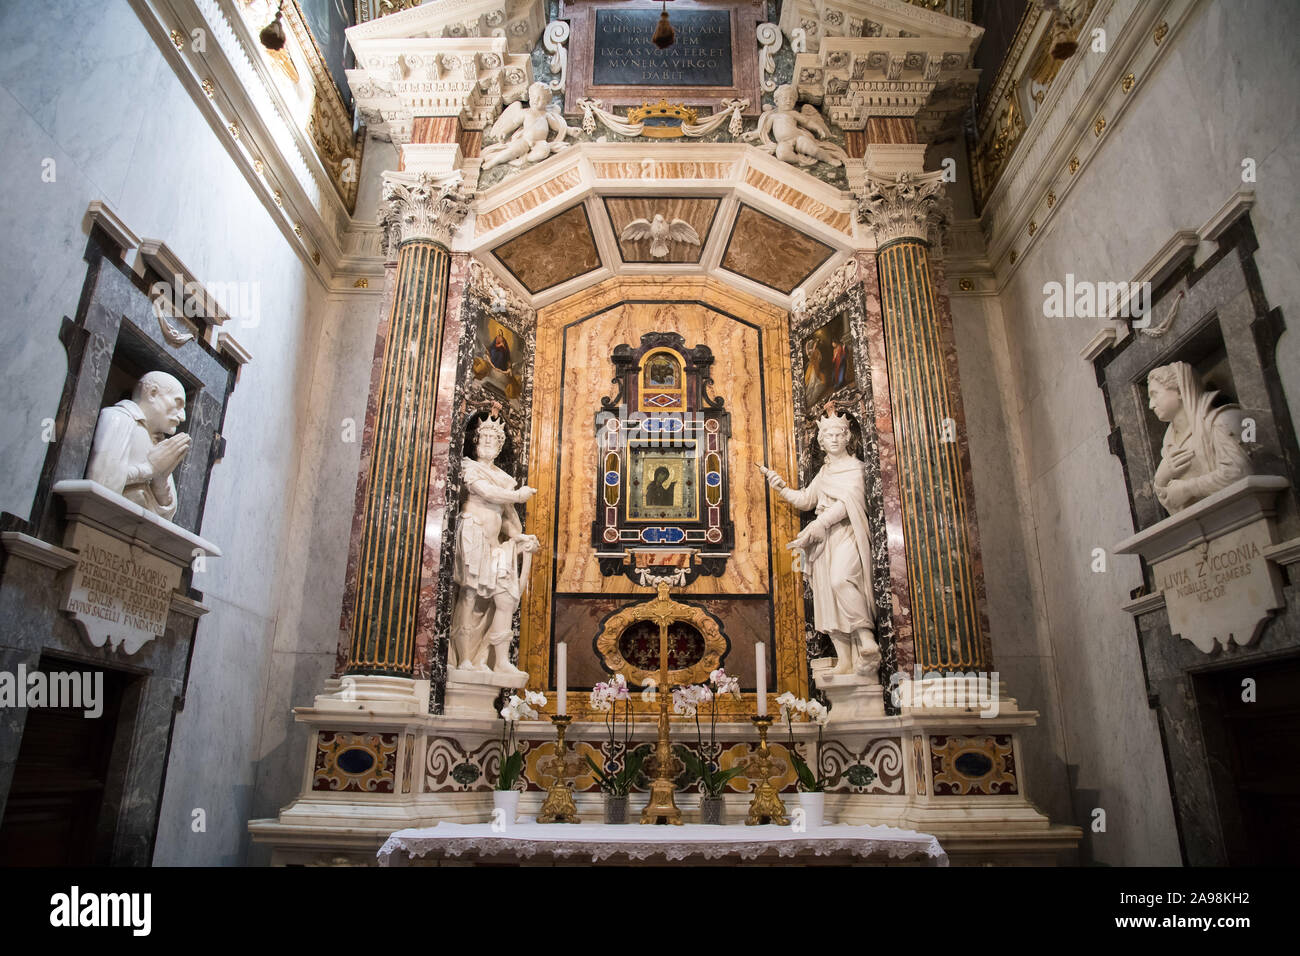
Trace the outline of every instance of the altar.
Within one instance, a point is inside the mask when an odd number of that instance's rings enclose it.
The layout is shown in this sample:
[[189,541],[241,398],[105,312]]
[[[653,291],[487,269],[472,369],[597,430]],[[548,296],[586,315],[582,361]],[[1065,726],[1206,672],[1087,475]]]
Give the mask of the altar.
[[542,825],[530,818],[512,825],[440,823],[433,827],[405,829],[392,834],[377,853],[380,866],[445,865],[516,865],[591,864],[616,866],[638,864],[734,865],[739,862],[756,865],[895,865],[947,867],[949,858],[933,835],[887,826],[810,826],[806,828],[689,825],[677,826]]
[[[350,76],[362,111],[385,117],[402,164],[382,181],[387,324],[376,347],[332,674],[294,718],[307,729],[296,800],[249,829],[280,864],[619,859],[880,862],[1051,863],[1078,844],[1079,828],[1055,825],[1031,803],[1023,741],[1038,714],[1020,706],[995,667],[940,235],[947,214],[942,171],[924,171],[925,145],[883,121],[847,149],[822,134],[813,103],[842,81],[810,63],[764,85],[780,32],[757,4],[692,3],[679,24],[685,38],[708,28],[730,52],[730,81],[654,92],[674,100],[657,105],[592,59],[599,3],[553,24],[552,46],[578,36],[569,77],[544,84],[526,68],[545,11],[515,39],[458,36],[443,4],[423,4],[348,31],[361,66]],[[968,62],[977,35],[959,21],[890,6],[897,68],[934,82]],[[505,72],[473,115],[428,99],[453,51]],[[493,800],[516,790],[522,817],[583,822],[489,829]],[[791,830],[796,799],[823,793],[829,828]],[[863,35],[832,69],[892,61]],[[660,826],[595,826],[609,802]],[[925,37],[929,53],[911,63],[903,37]],[[394,81],[417,58],[431,78]],[[622,115],[620,94],[647,105]]]

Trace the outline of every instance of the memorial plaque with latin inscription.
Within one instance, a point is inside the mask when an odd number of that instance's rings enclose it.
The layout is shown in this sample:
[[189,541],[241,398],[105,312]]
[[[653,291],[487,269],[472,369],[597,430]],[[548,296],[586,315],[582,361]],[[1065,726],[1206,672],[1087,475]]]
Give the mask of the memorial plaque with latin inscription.
[[182,567],[93,528],[78,523],[73,526],[65,544],[79,554],[79,560],[70,577],[62,606],[80,625],[92,646],[103,647],[107,642],[114,650],[121,646],[128,655],[165,632],[173,591],[180,582]]
[[724,10],[673,11],[671,21],[676,33],[674,44],[663,51],[650,42],[660,14],[650,10],[596,10],[593,66],[593,84],[600,86],[656,86],[729,87],[733,84],[731,14]]
[[762,92],[758,74],[756,28],[768,18],[765,0],[676,0],[667,6],[675,40],[667,49],[659,50],[651,41],[660,18],[662,3],[641,0],[560,0],[560,18],[570,22],[571,37],[564,103],[565,115],[578,115],[583,98],[599,99],[605,109],[642,107],[663,100],[672,105],[695,109],[700,119],[713,114],[727,99],[745,100],[744,116],[758,116],[762,106]]

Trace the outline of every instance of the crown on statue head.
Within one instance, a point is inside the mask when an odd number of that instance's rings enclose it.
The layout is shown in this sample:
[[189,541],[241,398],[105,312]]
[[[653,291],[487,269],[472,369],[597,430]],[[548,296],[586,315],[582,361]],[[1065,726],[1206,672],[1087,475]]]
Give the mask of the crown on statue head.
[[503,445],[505,441],[505,433],[503,419],[489,415],[482,419],[478,427],[477,435],[480,440],[487,435],[495,436]]
[[836,412],[834,401],[826,404],[826,415],[817,420],[819,438],[829,431],[841,428],[849,431],[850,423],[847,416]]

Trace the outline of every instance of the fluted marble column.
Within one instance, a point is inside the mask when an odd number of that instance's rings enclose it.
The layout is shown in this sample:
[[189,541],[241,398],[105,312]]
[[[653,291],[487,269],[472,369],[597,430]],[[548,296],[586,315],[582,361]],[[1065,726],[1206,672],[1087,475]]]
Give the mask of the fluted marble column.
[[943,215],[941,172],[926,174],[901,174],[887,181],[870,177],[859,207],[859,219],[875,232],[886,358],[894,425],[916,664],[925,674],[992,670],[987,632],[982,625],[978,565],[974,552],[974,502],[970,500],[958,434],[960,400],[954,369],[949,371],[929,257],[928,227]]
[[468,213],[468,200],[459,190],[459,176],[443,181],[429,175],[409,176],[394,173],[386,182],[387,221],[397,248],[397,278],[382,366],[369,475],[363,513],[349,656],[345,674],[411,678],[434,423],[450,263],[449,240]]

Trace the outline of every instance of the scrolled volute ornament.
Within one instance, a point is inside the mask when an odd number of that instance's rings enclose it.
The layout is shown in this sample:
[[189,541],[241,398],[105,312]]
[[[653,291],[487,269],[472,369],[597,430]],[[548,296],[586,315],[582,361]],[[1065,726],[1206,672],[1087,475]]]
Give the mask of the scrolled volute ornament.
[[952,202],[944,195],[942,170],[929,173],[911,174],[902,171],[891,181],[868,175],[865,190],[858,203],[858,219],[873,230],[878,246],[903,237],[929,242],[931,226],[935,227],[941,240],[952,217]]
[[452,237],[468,214],[472,197],[463,191],[460,173],[444,179],[422,172],[418,177],[399,178],[400,173],[385,180],[383,197],[387,207],[386,215],[396,218],[399,244],[414,240],[430,240],[450,247]]

